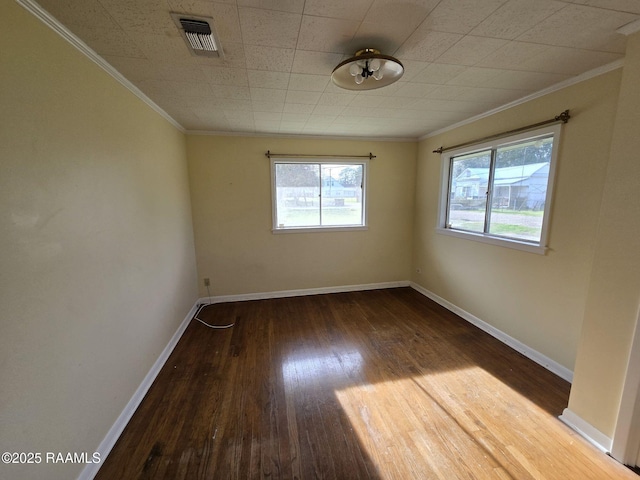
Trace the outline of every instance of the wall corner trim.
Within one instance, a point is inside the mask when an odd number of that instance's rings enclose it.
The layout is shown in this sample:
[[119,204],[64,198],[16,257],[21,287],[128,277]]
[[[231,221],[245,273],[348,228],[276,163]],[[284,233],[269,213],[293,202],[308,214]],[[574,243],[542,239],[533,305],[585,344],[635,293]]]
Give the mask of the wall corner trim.
[[88,463],[78,476],[78,480],[89,480],[93,479],[102,465],[143,399],[186,329],[196,312],[199,304],[197,302],[191,309],[180,325],[131,398],[102,441],[95,451],[100,453],[101,463]]
[[564,423],[596,447],[605,453],[609,453],[612,446],[612,439],[608,437],[568,408],[565,408],[562,414],[558,418]]
[[415,283],[411,282],[410,286],[417,291],[494,337],[538,364],[570,383],[573,381],[573,372],[545,355],[535,350],[484,321],[434,293]]

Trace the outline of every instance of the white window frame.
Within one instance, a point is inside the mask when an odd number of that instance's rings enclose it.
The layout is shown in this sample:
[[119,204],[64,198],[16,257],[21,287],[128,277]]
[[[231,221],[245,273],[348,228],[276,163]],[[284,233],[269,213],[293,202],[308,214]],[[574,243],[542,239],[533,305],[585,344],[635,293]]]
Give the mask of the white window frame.
[[[509,136],[502,137],[485,142],[441,153],[441,182],[438,215],[438,223],[435,231],[439,234],[511,248],[539,254],[545,254],[548,248],[549,227],[555,179],[555,173],[560,142],[561,124],[557,124]],[[543,217],[543,221],[540,238],[540,242],[532,242],[507,238],[486,233],[472,232],[448,228],[446,224],[448,204],[450,196],[450,178],[451,158],[480,151],[500,148],[507,145],[541,137],[547,137],[553,135],[553,142]]]
[[[369,158],[356,160],[347,158],[328,159],[320,158],[315,159],[303,158],[299,159],[295,158],[283,158],[271,157],[270,161],[271,175],[272,219],[272,230],[273,234],[290,233],[331,232],[347,231],[368,230],[368,210],[367,205],[368,183]],[[362,180],[362,224],[352,225],[326,226],[314,226],[278,227],[277,221],[276,164],[291,163],[321,165],[362,165],[363,169]]]

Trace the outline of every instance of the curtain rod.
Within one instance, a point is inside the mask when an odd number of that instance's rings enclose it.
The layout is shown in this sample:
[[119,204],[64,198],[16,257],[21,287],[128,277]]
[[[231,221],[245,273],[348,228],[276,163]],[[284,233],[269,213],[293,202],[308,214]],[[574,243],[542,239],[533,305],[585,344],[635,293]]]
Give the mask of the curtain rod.
[[299,154],[284,154],[272,153],[268,150],[265,154],[266,157],[270,159],[271,157],[284,158],[364,158],[373,159],[377,157],[371,153],[367,155],[321,155]]
[[515,129],[492,135],[449,147],[440,147],[432,152],[435,153],[441,153],[462,147],[481,143],[490,140],[508,135],[522,132],[546,125],[557,123],[567,123],[570,118],[569,111],[568,109],[551,119],[526,126]]

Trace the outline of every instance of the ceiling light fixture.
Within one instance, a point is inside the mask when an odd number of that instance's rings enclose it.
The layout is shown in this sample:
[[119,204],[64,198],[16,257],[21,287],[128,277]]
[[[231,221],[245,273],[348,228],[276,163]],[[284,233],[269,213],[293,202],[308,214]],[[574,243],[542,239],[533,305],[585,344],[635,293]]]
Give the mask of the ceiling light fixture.
[[400,79],[404,72],[404,68],[401,62],[392,56],[384,55],[375,49],[369,48],[357,51],[354,56],[342,62],[335,67],[331,76],[333,83],[342,88],[350,90],[369,90],[383,87],[391,84]]

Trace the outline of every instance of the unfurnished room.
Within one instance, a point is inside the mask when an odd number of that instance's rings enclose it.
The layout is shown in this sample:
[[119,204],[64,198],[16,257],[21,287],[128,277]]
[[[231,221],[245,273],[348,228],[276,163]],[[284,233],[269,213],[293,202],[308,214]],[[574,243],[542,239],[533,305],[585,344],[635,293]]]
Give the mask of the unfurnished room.
[[452,479],[636,479],[640,467],[640,2],[631,0],[1,0],[0,17],[0,479]]

